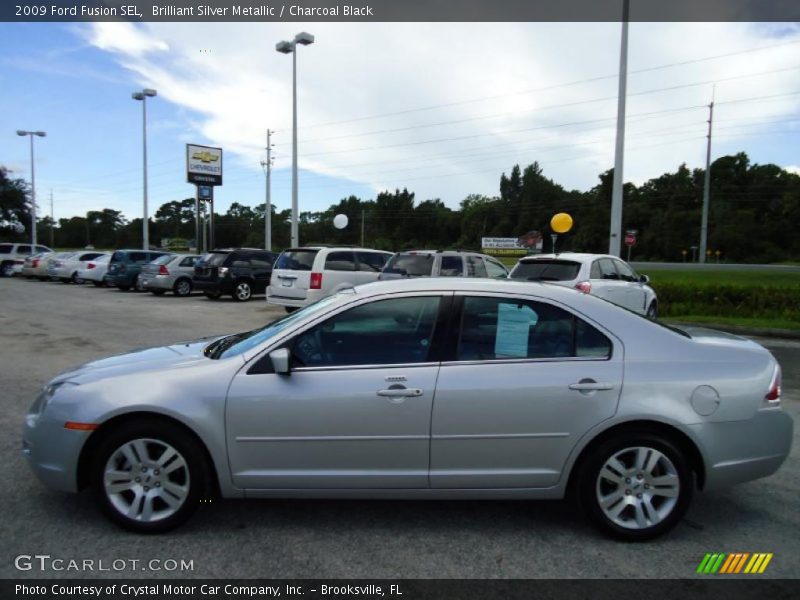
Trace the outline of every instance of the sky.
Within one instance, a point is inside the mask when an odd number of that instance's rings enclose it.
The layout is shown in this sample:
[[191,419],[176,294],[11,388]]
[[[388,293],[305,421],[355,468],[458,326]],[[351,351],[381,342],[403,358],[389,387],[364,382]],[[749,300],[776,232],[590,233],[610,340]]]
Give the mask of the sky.
[[[498,195],[500,173],[538,161],[545,175],[568,189],[588,190],[598,183],[598,175],[613,166],[621,24],[617,23],[143,23],[2,23],[0,31],[0,164],[27,180],[30,175],[28,140],[15,136],[16,129],[46,130],[47,138],[36,138],[36,178],[39,209],[47,214],[52,190],[56,219],[106,208],[121,210],[128,219],[142,216],[142,106],[130,94],[147,86],[159,94],[147,101],[150,216],[165,202],[195,195],[185,176],[185,143],[219,146],[224,149],[224,185],[215,190],[217,212],[225,212],[232,202],[253,206],[265,202],[265,177],[261,167],[268,128],[275,131],[272,201],[279,211],[291,206],[292,56],[275,52],[275,44],[305,30],[315,35],[316,42],[298,51],[300,210],[321,210],[352,194],[368,200],[384,189],[409,188],[419,201],[438,198],[454,209],[469,194]],[[800,24],[631,23],[629,31],[628,83],[624,179],[639,184],[685,164],[692,168],[705,166],[708,103],[715,101],[712,158],[744,150],[755,164],[773,163],[800,173]]]

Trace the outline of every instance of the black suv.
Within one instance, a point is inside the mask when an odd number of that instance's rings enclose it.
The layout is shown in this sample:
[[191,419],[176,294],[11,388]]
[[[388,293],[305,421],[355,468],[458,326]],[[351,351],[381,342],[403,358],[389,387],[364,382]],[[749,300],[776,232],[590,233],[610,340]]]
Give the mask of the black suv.
[[213,250],[196,263],[193,281],[195,289],[202,291],[208,299],[218,299],[224,294],[229,294],[236,300],[242,302],[249,301],[254,294],[263,294],[269,284],[273,265],[279,254],[262,250],[242,248],[236,249]]

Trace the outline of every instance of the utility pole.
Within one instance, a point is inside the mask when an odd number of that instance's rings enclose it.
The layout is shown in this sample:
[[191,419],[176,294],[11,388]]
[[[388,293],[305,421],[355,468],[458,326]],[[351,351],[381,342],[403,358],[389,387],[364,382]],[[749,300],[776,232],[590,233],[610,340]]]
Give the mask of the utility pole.
[[704,180],[702,216],[701,227],[701,234],[699,256],[699,262],[703,264],[706,260],[707,244],[708,217],[710,197],[710,162],[713,118],[714,96],[712,91],[712,100],[709,106],[709,112],[707,142],[706,165]]
[[620,257],[621,249],[620,239],[622,226],[623,192],[623,170],[624,148],[626,103],[627,69],[628,29],[629,11],[629,0],[623,0],[623,12],[619,77],[617,125],[611,211],[610,226],[609,254]]
[[272,154],[271,133],[274,133],[268,129],[266,140],[266,161],[261,161],[261,165],[265,173],[265,239],[265,250],[272,251],[271,196],[271,168],[273,160]]
[[50,193],[51,222],[50,233],[50,247],[53,248],[55,244],[54,243],[54,215],[53,192],[51,188]]
[[360,244],[362,248],[364,247],[365,225],[365,209],[362,208],[361,231],[361,239]]

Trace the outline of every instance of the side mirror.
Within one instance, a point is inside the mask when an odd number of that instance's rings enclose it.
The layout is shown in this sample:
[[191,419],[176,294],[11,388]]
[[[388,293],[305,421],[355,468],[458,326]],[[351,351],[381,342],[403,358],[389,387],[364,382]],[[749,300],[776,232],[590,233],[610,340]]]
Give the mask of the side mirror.
[[643,284],[649,284],[650,280],[649,276],[647,275],[640,275],[639,278],[639,282]]
[[291,355],[289,348],[280,348],[271,352],[269,355],[275,374],[289,375],[291,371],[290,367]]

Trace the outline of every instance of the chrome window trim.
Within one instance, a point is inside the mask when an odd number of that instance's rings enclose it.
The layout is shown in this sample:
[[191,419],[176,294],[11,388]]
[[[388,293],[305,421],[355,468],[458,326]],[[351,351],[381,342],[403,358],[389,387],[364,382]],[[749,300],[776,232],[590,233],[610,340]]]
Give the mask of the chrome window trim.
[[340,365],[320,367],[297,367],[290,370],[294,372],[333,371],[344,370],[364,370],[406,368],[413,368],[439,366],[440,362],[428,361],[427,362],[415,363],[378,364],[368,364]]
[[468,360],[461,361],[457,360],[449,361],[445,361],[441,363],[442,367],[448,366],[467,365],[494,364],[540,363],[567,362],[584,362],[588,361],[603,362],[611,360],[611,357],[550,357],[546,358],[526,358],[504,359]]

